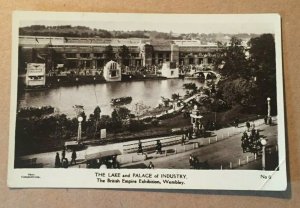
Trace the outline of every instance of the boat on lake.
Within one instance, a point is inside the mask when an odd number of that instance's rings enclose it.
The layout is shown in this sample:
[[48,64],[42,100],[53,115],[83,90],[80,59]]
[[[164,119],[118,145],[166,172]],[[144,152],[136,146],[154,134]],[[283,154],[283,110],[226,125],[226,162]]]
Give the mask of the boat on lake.
[[111,99],[111,104],[114,105],[123,105],[131,103],[132,99],[132,97],[128,96],[129,97],[125,97],[115,98]]

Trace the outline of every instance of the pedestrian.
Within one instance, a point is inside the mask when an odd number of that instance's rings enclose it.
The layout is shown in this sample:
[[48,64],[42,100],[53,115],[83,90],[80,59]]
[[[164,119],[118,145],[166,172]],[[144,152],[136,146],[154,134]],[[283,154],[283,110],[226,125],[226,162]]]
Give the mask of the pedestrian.
[[113,167],[114,168],[119,168],[119,164],[117,160],[117,155],[115,155],[112,157]]
[[239,119],[237,118],[236,117],[234,121],[235,127],[236,128],[238,128]]
[[55,159],[55,168],[57,168],[61,167],[60,156],[59,158],[59,154],[57,151]]
[[266,123],[267,125],[268,119],[267,114],[264,118],[265,125]]
[[138,154],[141,153],[143,154],[143,150],[142,143],[139,139],[138,146],[138,151],[137,152]]
[[62,161],[62,167],[64,168],[68,168],[68,162],[67,158],[63,158]]
[[254,130],[255,128],[255,124],[253,120],[252,127]]
[[157,153],[162,154],[162,145],[160,141],[161,140],[157,140],[156,149]]
[[62,154],[62,161],[65,157],[66,153],[65,149],[63,149]]
[[255,139],[257,141],[259,141],[260,137],[259,130],[258,129],[256,130]]
[[212,122],[212,130],[216,130],[216,123],[214,122]]
[[256,132],[255,128],[252,128],[251,131],[251,136],[254,137],[255,137]]
[[239,123],[239,118],[237,118],[236,121],[236,126],[238,129],[239,125],[238,127]]
[[191,154],[189,158],[189,163],[191,167],[194,167],[194,158]]
[[154,169],[154,165],[151,160],[148,166],[149,169]]
[[185,143],[185,135],[183,133],[181,140],[181,145],[183,146]]
[[77,155],[75,150],[73,150],[71,157],[71,164],[70,162],[71,166],[73,163],[73,161],[76,166],[76,161]]
[[248,120],[246,123],[247,130],[250,131],[250,122]]

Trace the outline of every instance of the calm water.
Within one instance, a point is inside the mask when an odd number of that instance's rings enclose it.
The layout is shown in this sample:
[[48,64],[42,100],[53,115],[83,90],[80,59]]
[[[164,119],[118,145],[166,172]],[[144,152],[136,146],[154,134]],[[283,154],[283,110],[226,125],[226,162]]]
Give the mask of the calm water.
[[37,107],[50,105],[59,109],[59,112],[71,117],[75,117],[75,112],[72,106],[77,105],[83,105],[87,116],[92,113],[96,106],[99,105],[103,114],[110,115],[113,109],[113,108],[110,104],[111,99],[126,96],[132,96],[132,102],[125,106],[134,112],[135,108],[135,103],[141,103],[150,107],[156,107],[161,100],[161,96],[171,98],[172,93],[178,93],[183,96],[186,90],[183,88],[183,84],[193,82],[198,86],[204,85],[196,80],[168,79],[170,80],[153,80],[129,82],[114,82],[102,84],[77,86],[67,87],[63,87],[41,91],[27,91],[21,94],[18,100],[18,108],[27,107]]

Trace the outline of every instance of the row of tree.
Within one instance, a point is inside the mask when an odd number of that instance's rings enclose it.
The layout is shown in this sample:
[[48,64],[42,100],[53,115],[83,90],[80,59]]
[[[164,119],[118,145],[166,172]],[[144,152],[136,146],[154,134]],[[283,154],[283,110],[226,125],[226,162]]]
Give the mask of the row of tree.
[[243,106],[255,108],[256,113],[266,114],[267,105],[266,101],[269,96],[272,100],[271,104],[272,106],[272,113],[276,114],[277,107],[276,100],[276,70],[275,47],[274,35],[270,34],[264,34],[260,36],[250,39],[247,47],[242,46],[240,39],[233,37],[228,47],[225,47],[217,53],[214,62],[215,68],[225,78],[219,82],[219,88],[223,99],[232,105],[237,104],[242,104]]
[[[171,31],[169,33],[163,32],[142,30],[128,31],[110,31],[103,29],[90,28],[85,26],[77,26],[65,25],[55,26],[35,25],[24,27],[19,28],[19,35],[38,36],[47,36],[70,37],[88,37],[111,38],[139,38],[162,39],[167,39],[165,40],[174,39],[198,39],[204,42],[214,42],[219,41],[232,36],[231,34],[213,33],[206,34],[204,33],[186,33],[176,34]],[[236,37],[244,39],[248,39],[252,37],[256,37],[258,35],[254,34],[241,33],[236,35]]]

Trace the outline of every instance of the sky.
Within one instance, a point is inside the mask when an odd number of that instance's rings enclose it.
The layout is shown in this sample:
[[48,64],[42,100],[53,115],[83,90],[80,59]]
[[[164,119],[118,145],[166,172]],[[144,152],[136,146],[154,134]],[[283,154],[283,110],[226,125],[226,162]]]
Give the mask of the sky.
[[272,24],[262,23],[205,23],[180,23],[142,22],[127,22],[97,21],[99,22],[92,21],[88,22],[59,21],[20,21],[20,27],[35,25],[56,26],[60,25],[85,26],[92,28],[110,30],[108,31],[118,30],[123,31],[146,30],[162,32],[184,33],[226,33],[230,34],[245,33],[253,33],[257,34],[268,33],[274,33],[273,26]]
[[253,33],[257,34],[268,33],[274,33],[280,21],[279,15],[273,14],[216,14],[212,15],[196,14],[142,14],[133,13],[129,14],[121,13],[84,13],[62,12],[19,12],[13,17],[17,21],[19,27],[34,25],[56,26],[60,25],[85,26],[98,29],[103,29],[111,31],[115,30],[122,31],[147,30],[151,31],[181,33],[226,33],[230,34],[245,33]]

